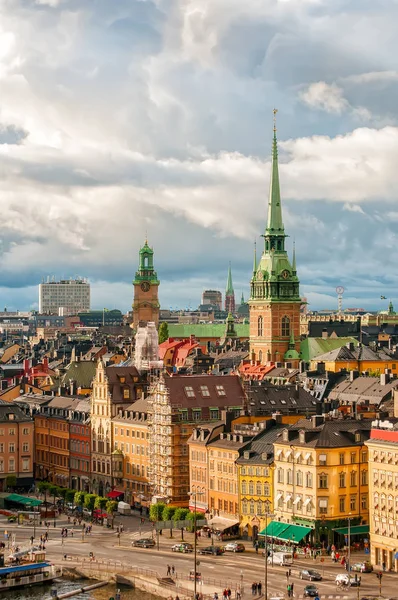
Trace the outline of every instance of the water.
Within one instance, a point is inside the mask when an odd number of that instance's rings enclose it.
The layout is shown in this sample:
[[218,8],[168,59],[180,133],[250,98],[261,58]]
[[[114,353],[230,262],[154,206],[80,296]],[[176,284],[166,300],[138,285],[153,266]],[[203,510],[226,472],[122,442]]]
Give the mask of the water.
[[[58,594],[60,594],[95,583],[91,580],[85,580],[83,581],[65,581],[56,584],[43,586],[34,586],[30,588],[0,593],[0,600],[50,600],[52,588],[56,587]],[[115,584],[111,584],[101,588],[84,593],[80,593],[75,596],[70,600],[108,600],[115,595],[117,588]],[[133,590],[119,586],[121,591],[121,600],[159,600],[159,597],[139,590]]]

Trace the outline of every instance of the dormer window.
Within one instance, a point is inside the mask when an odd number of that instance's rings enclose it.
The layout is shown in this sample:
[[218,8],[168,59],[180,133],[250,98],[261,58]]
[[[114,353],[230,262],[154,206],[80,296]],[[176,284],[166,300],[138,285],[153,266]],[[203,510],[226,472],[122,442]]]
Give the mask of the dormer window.
[[195,393],[193,387],[191,386],[185,386],[184,390],[187,397],[190,398],[195,397]]
[[123,398],[125,399],[129,399],[130,397],[130,389],[128,388],[124,388],[123,391]]
[[200,387],[200,392],[203,398],[204,397],[210,397],[209,387],[203,385],[201,386]]
[[289,436],[288,431],[286,428],[284,431],[283,429],[283,438],[282,436],[283,441],[287,441],[289,440]]
[[300,443],[303,443],[303,445],[306,441],[305,436],[305,431],[301,430],[299,433],[299,439]]
[[355,442],[360,442],[361,440],[361,435],[360,433],[356,433],[355,436]]
[[124,376],[121,376],[120,379],[120,383],[123,383],[121,384],[125,383],[126,380]]
[[226,393],[223,385],[216,385],[216,391],[218,396],[226,396]]

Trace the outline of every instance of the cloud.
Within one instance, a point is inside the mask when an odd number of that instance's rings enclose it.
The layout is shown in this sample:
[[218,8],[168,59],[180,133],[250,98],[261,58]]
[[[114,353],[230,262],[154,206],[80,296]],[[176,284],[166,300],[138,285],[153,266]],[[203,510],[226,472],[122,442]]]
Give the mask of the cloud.
[[340,114],[348,108],[348,103],[343,94],[343,90],[334,84],[330,85],[322,81],[311,84],[305,91],[300,93],[301,100],[310,107],[313,108],[324,110],[329,113],[335,113]]

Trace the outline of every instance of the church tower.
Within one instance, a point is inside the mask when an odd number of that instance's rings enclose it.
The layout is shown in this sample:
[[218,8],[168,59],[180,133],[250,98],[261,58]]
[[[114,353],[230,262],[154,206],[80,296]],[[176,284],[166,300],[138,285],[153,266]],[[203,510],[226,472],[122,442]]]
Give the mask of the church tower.
[[299,282],[296,269],[295,248],[290,263],[285,246],[286,235],[284,229],[280,193],[278,165],[278,155],[275,120],[276,110],[274,110],[274,130],[272,152],[272,161],[267,223],[264,235],[264,246],[262,254],[258,263],[255,248],[253,274],[251,281],[249,302],[250,310],[250,354],[252,358],[263,364],[269,361],[276,362],[290,362],[293,366],[297,366],[299,361],[300,315],[301,300],[299,290]]
[[235,314],[235,295],[232,280],[231,264],[229,264],[227,283],[225,297],[225,312]]
[[153,260],[154,250],[148,246],[147,239],[144,245],[139,252],[139,266],[133,282],[134,289],[133,314],[133,319],[132,328],[136,330],[139,324],[145,325],[148,322],[154,322],[157,328],[159,321],[159,313],[160,305],[158,299],[158,290],[160,282],[154,269]]

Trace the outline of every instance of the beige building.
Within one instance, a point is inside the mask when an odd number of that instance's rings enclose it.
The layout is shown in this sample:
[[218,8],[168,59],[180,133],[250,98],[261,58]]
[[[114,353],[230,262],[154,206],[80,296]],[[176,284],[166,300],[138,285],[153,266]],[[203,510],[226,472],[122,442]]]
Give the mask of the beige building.
[[90,310],[90,284],[84,279],[79,279],[71,280],[51,281],[44,282],[39,285],[39,310],[40,314],[73,315]]
[[370,512],[370,535],[371,563],[381,568],[385,566],[387,570],[398,572],[398,561],[396,557],[398,548],[398,425],[385,421],[376,421],[371,432],[371,437],[366,443],[369,450],[369,490]]
[[[34,483],[33,473],[34,451],[34,422],[32,418],[28,416],[18,407],[10,403],[0,400],[0,491],[5,491],[9,487],[15,487],[29,489]],[[11,483],[13,479],[15,483]]]

